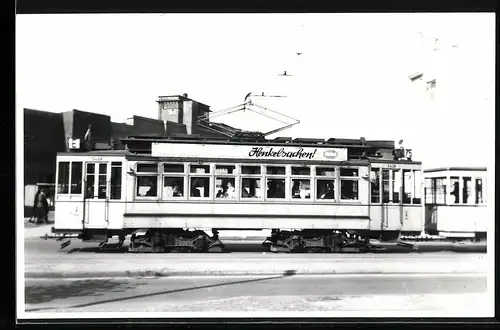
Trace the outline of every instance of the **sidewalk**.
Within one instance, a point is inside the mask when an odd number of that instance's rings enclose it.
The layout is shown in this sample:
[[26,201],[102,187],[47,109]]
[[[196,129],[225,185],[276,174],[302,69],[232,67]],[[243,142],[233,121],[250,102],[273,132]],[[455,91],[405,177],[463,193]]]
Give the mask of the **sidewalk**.
[[29,222],[30,218],[25,216],[24,221],[24,237],[27,238],[39,237],[44,236],[47,232],[47,234],[51,234],[51,229],[54,225],[54,212],[49,212],[48,217],[49,224],[38,224],[31,222]]

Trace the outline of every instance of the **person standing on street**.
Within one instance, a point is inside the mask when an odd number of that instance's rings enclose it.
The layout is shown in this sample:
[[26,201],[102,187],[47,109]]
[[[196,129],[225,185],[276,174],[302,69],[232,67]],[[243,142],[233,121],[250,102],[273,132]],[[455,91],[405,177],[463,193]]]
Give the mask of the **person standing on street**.
[[48,224],[48,203],[44,188],[43,188],[38,196],[37,205],[37,212],[38,218],[37,223],[39,224],[44,223]]

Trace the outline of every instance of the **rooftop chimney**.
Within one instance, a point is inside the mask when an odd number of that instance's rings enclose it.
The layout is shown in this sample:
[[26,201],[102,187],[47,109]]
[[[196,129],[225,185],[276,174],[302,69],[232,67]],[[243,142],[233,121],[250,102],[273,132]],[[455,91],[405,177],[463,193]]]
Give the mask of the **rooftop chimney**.
[[187,95],[189,94],[185,93],[182,95],[186,98],[189,96]]

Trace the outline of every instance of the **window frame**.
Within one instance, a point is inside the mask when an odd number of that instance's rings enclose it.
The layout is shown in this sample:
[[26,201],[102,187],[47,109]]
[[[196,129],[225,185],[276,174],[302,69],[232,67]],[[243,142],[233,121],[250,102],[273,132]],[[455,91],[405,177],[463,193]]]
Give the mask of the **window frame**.
[[[339,167],[332,165],[313,165],[311,171],[312,179],[314,183],[314,193],[311,199],[315,202],[329,204],[338,202],[339,187],[338,184],[339,181],[337,179],[339,171]],[[319,186],[318,181],[333,181],[334,187],[334,194],[333,199],[322,199],[318,197],[318,188]],[[318,168],[326,169],[330,169],[334,172],[332,176],[322,175],[318,175]]]
[[[186,195],[189,200],[198,201],[203,201],[214,200],[213,190],[215,185],[214,172],[214,165],[216,165],[212,163],[196,162],[191,162],[186,164],[186,168],[187,186],[188,190]],[[194,196],[191,196],[192,187],[191,182],[193,178],[208,178],[208,196],[206,197],[202,196],[198,197]],[[191,173],[191,166],[208,166],[209,173]]]
[[[275,202],[281,202],[290,200],[289,191],[289,176],[290,178],[289,170],[289,166],[285,165],[268,164],[264,164],[264,176],[263,174],[264,179],[263,184],[264,188],[263,197],[264,201]],[[284,190],[285,194],[283,198],[267,197],[267,188],[268,180],[283,180],[285,185]],[[268,174],[267,171],[269,167],[285,167],[285,174]]]
[[[187,174],[188,166],[183,162],[161,162],[160,170],[161,170],[160,176],[161,188],[161,193],[159,197],[163,201],[180,201],[188,199],[187,186],[189,182]],[[182,182],[183,187],[182,196],[180,197],[166,197],[164,191],[165,193],[165,188],[164,184],[166,178],[179,178],[178,181]],[[165,172],[165,165],[182,165],[183,169],[182,172]]]
[[[361,199],[360,198],[360,166],[338,166],[338,170],[337,174],[339,181],[339,201],[344,203],[348,202],[353,203],[360,203]],[[342,198],[342,181],[357,182],[357,192],[356,190],[357,198],[355,199],[350,199]],[[341,173],[341,169],[356,169],[357,171],[357,176],[342,176]]]
[[[290,165],[289,174],[288,176],[289,178],[288,190],[286,191],[285,198],[288,194],[290,202],[297,202],[301,203],[314,201],[315,184],[314,186],[313,181],[314,183],[313,172],[314,170],[311,165],[293,164],[295,165]],[[309,180],[309,198],[293,198],[293,192],[292,190],[294,186],[293,183],[294,180]],[[293,168],[305,168],[309,169],[309,175],[299,174],[293,174]],[[284,173],[287,173],[286,169]],[[267,180],[266,183],[267,185]]]
[[[109,200],[123,200],[124,196],[124,191],[126,188],[126,183],[124,186],[124,182],[127,182],[123,179],[124,169],[124,162],[122,161],[115,161],[111,160],[110,162],[109,185]],[[120,197],[118,198],[113,198],[112,189],[113,191],[113,169],[117,169],[115,168],[120,168],[120,173],[118,177],[119,177],[120,183],[119,188],[120,186]]]
[[[239,171],[239,185],[240,187],[238,196],[240,201],[249,202],[253,201],[256,202],[262,202],[264,199],[265,192],[268,192],[263,188],[267,188],[267,182],[265,179],[265,174],[266,168],[261,164],[257,165],[251,164],[241,164]],[[260,180],[260,191],[258,196],[252,197],[242,197],[243,187],[243,179],[256,179]],[[259,174],[243,174],[243,167],[257,167],[261,170]]]
[[[162,169],[161,162],[145,161],[139,161],[135,163],[134,169],[135,167],[134,190],[134,199],[141,200],[159,200],[161,191],[159,191],[160,183],[163,184],[163,182],[160,182],[160,176],[161,178],[160,172]],[[156,177],[156,196],[139,196],[138,191],[139,186],[138,185],[139,177]],[[157,168],[156,172],[138,172],[138,166],[144,164],[155,164]]]
[[[238,179],[239,175],[239,168],[238,164],[234,163],[217,163],[212,163],[213,169],[213,186],[212,188],[213,200],[219,202],[229,201],[234,202],[239,201],[240,192]],[[235,196],[234,198],[218,197],[217,196],[218,189],[217,184],[217,179],[233,179],[234,182]],[[217,166],[230,166],[235,168],[232,174],[226,173],[228,174],[222,173],[217,174]]]
[[[84,195],[84,190],[85,166],[86,162],[83,160],[58,160],[56,167],[57,174],[56,176],[54,198],[64,197],[71,198],[75,196],[80,197]],[[80,182],[81,188],[80,193],[72,193],[73,169],[73,163],[81,163],[81,171]],[[68,175],[67,179],[64,184],[66,184],[67,188],[67,192],[61,193],[59,188],[60,184],[59,185],[61,167],[60,164],[63,163],[68,163]]]

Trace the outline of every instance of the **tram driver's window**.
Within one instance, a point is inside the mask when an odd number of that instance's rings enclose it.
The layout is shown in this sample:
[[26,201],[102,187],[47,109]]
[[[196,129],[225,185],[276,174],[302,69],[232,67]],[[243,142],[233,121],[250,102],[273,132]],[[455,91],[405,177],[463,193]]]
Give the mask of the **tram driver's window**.
[[259,178],[243,178],[242,180],[241,193],[241,197],[244,198],[258,198],[262,195],[260,194],[261,188],[261,179]]
[[136,191],[137,196],[142,197],[156,197],[157,195],[157,177],[155,176],[137,176],[137,193]]
[[220,177],[216,178],[216,198],[235,199],[236,197],[235,182],[235,178],[224,178]]
[[69,191],[69,162],[61,162],[59,163],[58,174],[58,186],[57,188],[58,194],[67,194]]
[[285,179],[268,179],[267,182],[267,198],[285,198]]
[[210,196],[210,178],[208,177],[191,177],[190,180],[190,197],[202,197],[206,198]]
[[451,177],[450,180],[450,186],[449,190],[451,198],[450,202],[458,204],[460,202],[459,199],[459,177]]
[[412,200],[412,203],[415,204],[421,204],[422,200],[422,195],[421,176],[421,171],[419,170],[414,170],[413,175],[414,173],[414,196]]
[[164,177],[163,180],[163,198],[167,198],[167,199],[171,198],[182,197],[184,196],[184,181],[182,177]]

